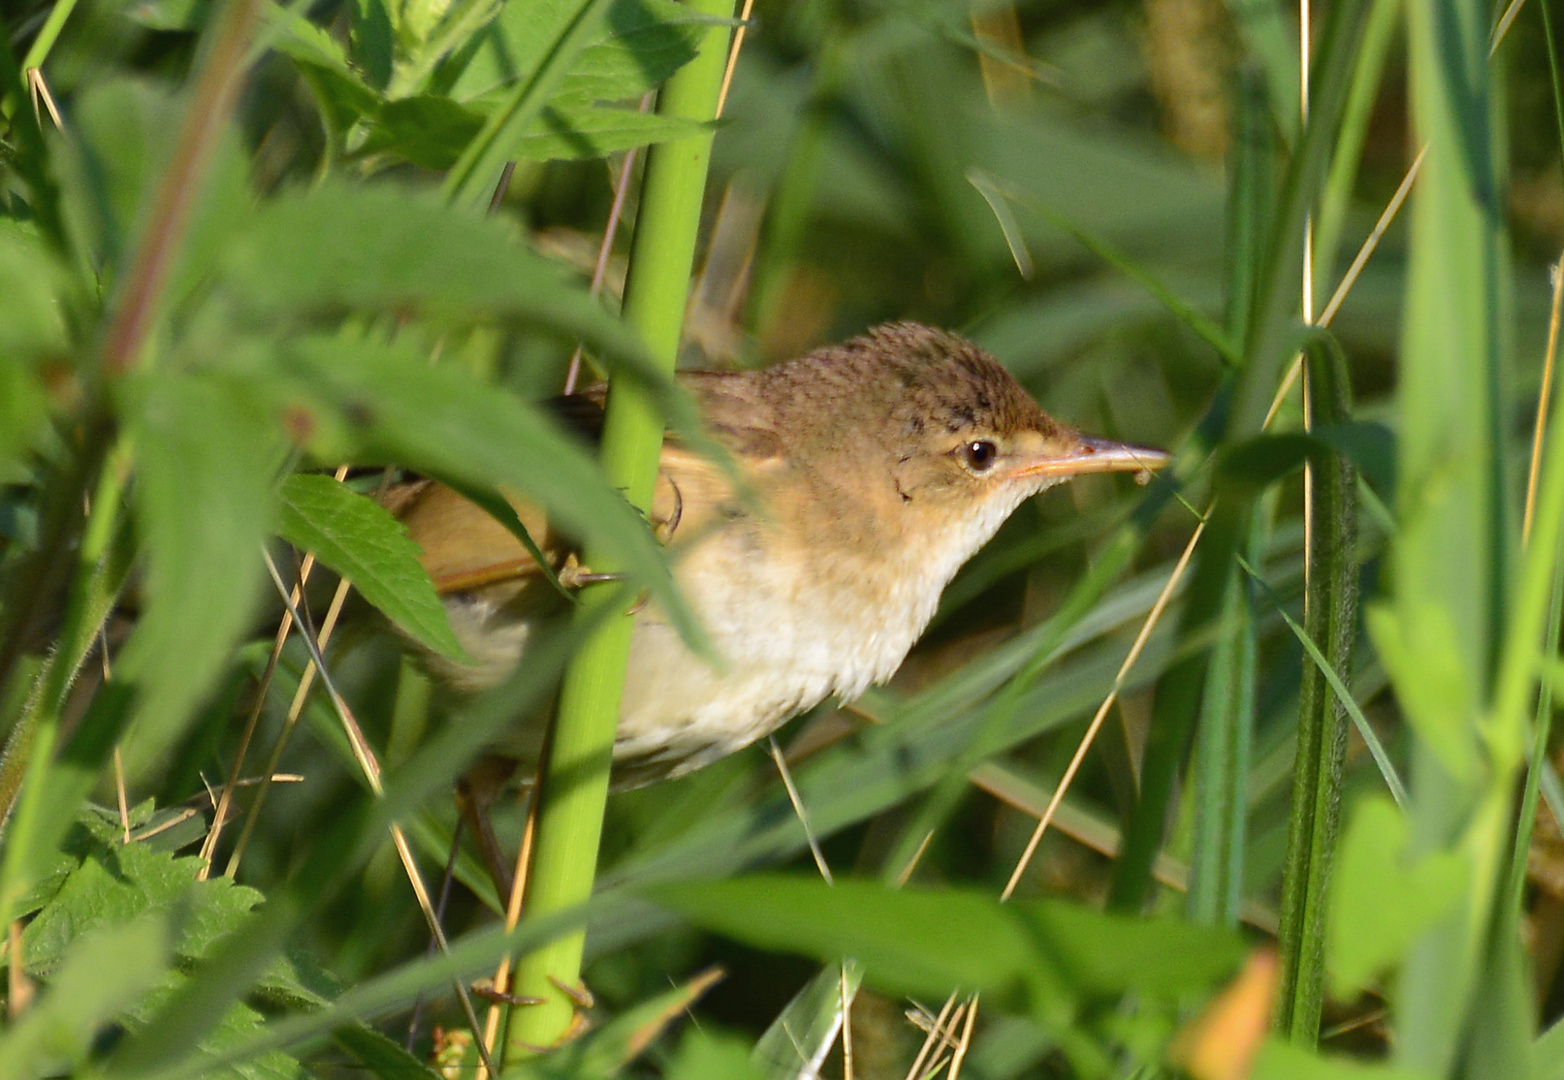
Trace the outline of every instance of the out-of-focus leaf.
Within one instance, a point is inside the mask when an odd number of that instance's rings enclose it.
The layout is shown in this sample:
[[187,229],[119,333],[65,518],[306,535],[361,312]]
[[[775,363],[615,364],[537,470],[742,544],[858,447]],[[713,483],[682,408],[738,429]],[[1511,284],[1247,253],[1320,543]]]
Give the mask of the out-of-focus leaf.
[[419,561],[419,547],[408,537],[406,528],[374,500],[356,493],[328,476],[294,474],[281,487],[277,521],[279,533],[300,550],[314,552],[321,561],[339,575],[350,580],[366,600],[421,643],[444,656],[459,660],[466,657],[451,628],[443,604]]
[[1471,733],[1477,713],[1476,694],[1469,681],[1460,654],[1460,636],[1451,623],[1449,612],[1441,607],[1408,599],[1401,603],[1409,611],[1405,615],[1385,603],[1368,607],[1365,622],[1380,658],[1391,676],[1406,719],[1454,778],[1472,778],[1477,772],[1479,748]]
[[[155,85],[124,79],[114,79],[85,88],[76,106],[70,152],[59,155],[67,214],[84,264],[114,266],[132,248],[138,228],[143,228],[145,203],[172,156],[183,113],[183,103]],[[230,231],[249,214],[254,201],[248,189],[248,160],[232,124],[216,141],[216,150],[196,197],[189,228],[179,252],[168,296],[175,305],[208,272],[213,258],[223,247]]]
[[943,995],[955,987],[979,992],[1005,1009],[1028,1008],[1041,1018],[1055,1020],[1069,1013],[1080,998],[1134,992],[1156,997],[1208,990],[1235,971],[1244,954],[1237,936],[1224,930],[1171,921],[1118,918],[1054,900],[1001,904],[993,896],[965,890],[897,890],[866,882],[838,881],[834,888],[812,879],[759,876],[731,881],[653,886],[647,896],[702,925],[759,947],[804,953],[826,961],[849,954],[864,966],[866,978],[898,993]]
[[204,25],[211,9],[210,0],[136,0],[124,8],[124,15],[132,21],[153,30],[186,31],[198,30]]
[[338,449],[342,456],[368,455],[376,459],[393,461],[477,487],[495,488],[536,500],[569,536],[599,544],[630,577],[643,584],[690,642],[704,640],[677,591],[668,567],[644,519],[606,481],[586,451],[539,410],[498,388],[478,383],[462,372],[431,365],[405,350],[339,339],[310,339],[292,348],[291,359],[339,418],[347,445]]
[[1331,917],[1327,937],[1328,972],[1335,997],[1348,998],[1397,961],[1416,938],[1458,902],[1471,875],[1466,860],[1458,851],[1434,851],[1413,863],[1407,848],[1409,826],[1402,812],[1386,798],[1375,795],[1360,803],[1343,840],[1331,900]]
[[[8,359],[7,367],[17,367],[16,361],[34,358],[64,348],[67,340],[60,295],[66,283],[65,273],[55,256],[33,231],[12,220],[0,218],[0,355]],[[0,439],[6,438],[5,425],[0,421]]]
[[[435,197],[386,184],[358,185],[327,183],[309,192],[275,199],[229,239],[220,279],[237,313],[261,327],[273,328],[288,321],[335,320],[350,311],[423,314],[460,320],[514,319],[549,328],[568,338],[579,338],[656,385],[671,386],[671,380],[659,378],[637,337],[559,267],[527,248],[503,222],[451,207]],[[688,424],[694,411],[686,405],[682,418]],[[670,407],[675,397],[665,394],[663,404]]]
[[60,302],[65,278],[57,260],[34,235],[12,221],[0,219],[0,356],[5,359],[0,365],[0,483],[7,482],[7,466],[41,428],[49,407],[47,399],[34,362],[66,348],[66,332]]
[[1262,1047],[1255,1063],[1252,1080],[1432,1080],[1430,1074],[1381,1063],[1364,1063],[1340,1057],[1320,1057],[1303,1048],[1273,1036]]
[[140,540],[146,553],[146,604],[134,634],[122,653],[117,677],[131,680],[139,690],[134,722],[125,746],[126,763],[132,774],[154,761],[183,730],[191,711],[213,686],[240,635],[246,630],[259,593],[260,547],[270,521],[272,477],[281,458],[281,441],[264,408],[258,408],[253,388],[209,373],[171,374],[158,372],[139,377],[124,396],[138,458],[134,491]]
[[168,965],[169,912],[159,911],[79,935],[65,953],[45,992],[0,1038],[0,1075],[16,1080],[77,1073],[86,1060],[100,1028],[129,1009],[163,978]]
[[763,1080],[762,1075],[751,1065],[749,1048],[744,1040],[734,1035],[709,1031],[693,1026],[687,1033],[663,1074],[669,1080]]

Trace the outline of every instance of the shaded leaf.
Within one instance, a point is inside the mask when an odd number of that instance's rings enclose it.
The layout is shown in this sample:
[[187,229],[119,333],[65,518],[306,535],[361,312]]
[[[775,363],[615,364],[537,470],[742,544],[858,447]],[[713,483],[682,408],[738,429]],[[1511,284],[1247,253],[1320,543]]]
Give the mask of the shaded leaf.
[[667,1080],[761,1080],[761,1076],[750,1063],[749,1048],[746,1042],[737,1036],[693,1027],[686,1034],[664,1073]]
[[[550,103],[510,146],[510,155],[528,160],[589,159],[648,144],[698,133],[708,125],[623,108]],[[440,170],[451,167],[483,125],[484,117],[478,109],[444,97],[420,96],[387,103],[376,115],[375,127],[363,148],[365,153],[385,153],[406,159],[425,168]]]

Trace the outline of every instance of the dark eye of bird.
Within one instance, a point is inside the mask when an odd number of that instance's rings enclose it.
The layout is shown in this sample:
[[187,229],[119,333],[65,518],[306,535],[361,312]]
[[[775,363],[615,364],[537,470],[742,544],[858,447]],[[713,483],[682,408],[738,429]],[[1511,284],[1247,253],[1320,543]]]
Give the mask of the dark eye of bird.
[[966,444],[963,448],[963,454],[965,462],[972,471],[981,473],[990,468],[993,464],[997,456],[997,448],[993,442],[986,440],[976,440]]

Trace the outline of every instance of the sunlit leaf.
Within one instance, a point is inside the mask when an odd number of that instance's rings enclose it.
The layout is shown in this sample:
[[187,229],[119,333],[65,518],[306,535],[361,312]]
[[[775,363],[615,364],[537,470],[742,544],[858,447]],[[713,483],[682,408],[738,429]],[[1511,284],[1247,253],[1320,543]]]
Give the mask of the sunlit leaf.
[[465,656],[452,631],[443,606],[429,578],[419,563],[419,550],[400,523],[378,503],[323,475],[300,474],[289,477],[281,487],[277,521],[280,534],[301,551],[310,551],[340,576],[349,579],[365,598],[402,629],[430,649],[456,660]]

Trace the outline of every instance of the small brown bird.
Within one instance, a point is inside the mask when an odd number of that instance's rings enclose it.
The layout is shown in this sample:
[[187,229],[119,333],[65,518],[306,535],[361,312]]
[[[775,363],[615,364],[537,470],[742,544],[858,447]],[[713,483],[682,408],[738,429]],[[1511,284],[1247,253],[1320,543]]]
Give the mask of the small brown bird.
[[[664,445],[653,519],[675,551],[675,578],[722,660],[716,664],[690,653],[655,603],[638,610],[614,756],[618,785],[683,774],[733,753],[833,694],[846,701],[892,676],[929,622],[945,585],[1027,497],[1078,474],[1158,469],[1169,457],[1161,452],[1081,435],[1049,417],[994,358],[958,335],[912,323],[896,323],[762,371],[680,373],[712,436],[730,453],[752,490],[749,498],[737,492],[720,466],[670,440]],[[423,550],[423,563],[443,596],[457,636],[476,664],[464,667],[431,657],[436,674],[461,689],[497,684],[524,654],[532,634],[560,599],[521,544],[484,511],[448,489],[426,481],[399,492],[392,505]],[[571,540],[552,531],[540,511],[518,502],[517,513],[555,570],[572,570]],[[533,759],[541,742],[542,724],[526,724],[506,752]],[[600,387],[584,397],[601,410]]]

